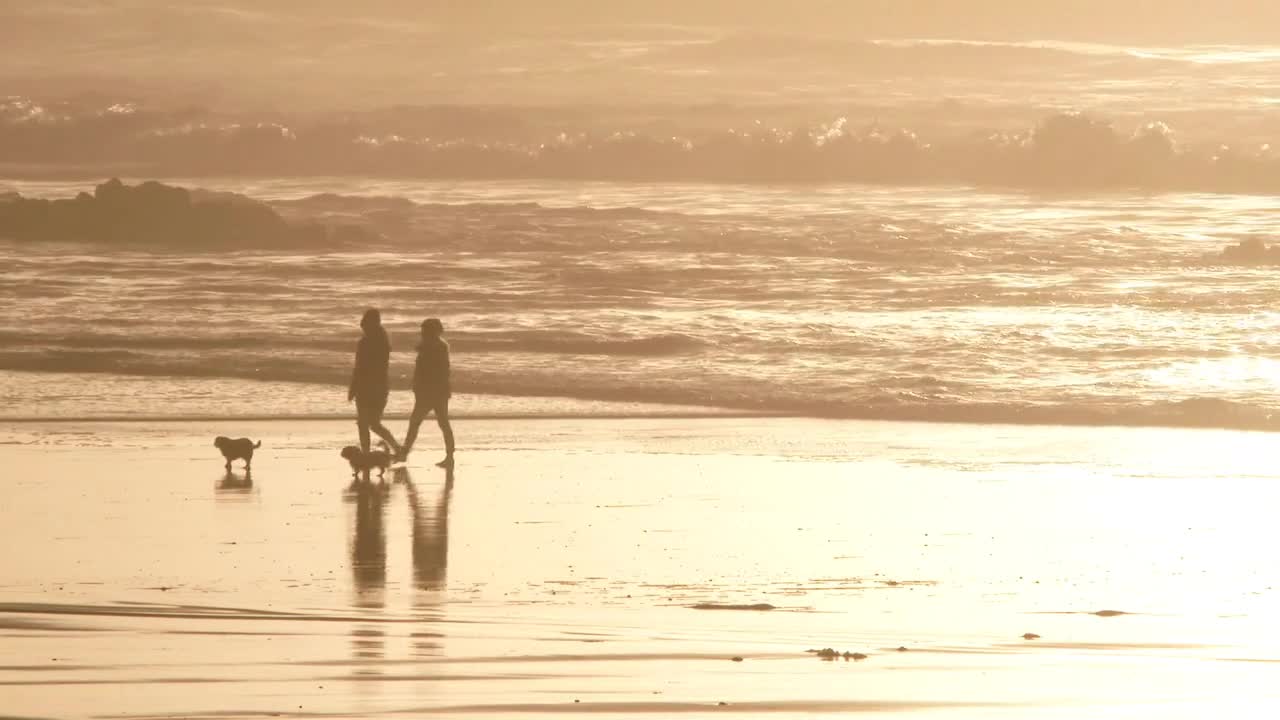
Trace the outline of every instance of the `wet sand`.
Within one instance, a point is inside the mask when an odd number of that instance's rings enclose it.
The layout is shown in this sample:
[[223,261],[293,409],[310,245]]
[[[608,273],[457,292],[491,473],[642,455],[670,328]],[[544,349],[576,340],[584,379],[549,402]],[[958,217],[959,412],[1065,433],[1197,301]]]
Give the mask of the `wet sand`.
[[[924,715],[946,717],[1191,717],[1272,715],[1280,702],[1273,678],[1280,658],[1280,571],[1268,556],[1280,539],[1272,514],[1280,495],[1272,435],[1221,431],[932,425],[804,420],[663,418],[627,420],[479,420],[459,422],[460,462],[452,475],[434,466],[434,425],[425,426],[418,454],[381,484],[353,484],[337,448],[350,441],[351,423],[333,421],[162,423],[0,423],[6,501],[0,504],[0,716],[46,718],[476,716]],[[211,439],[219,433],[263,439],[251,478],[225,473]],[[828,660],[811,651],[827,648],[851,656]]]

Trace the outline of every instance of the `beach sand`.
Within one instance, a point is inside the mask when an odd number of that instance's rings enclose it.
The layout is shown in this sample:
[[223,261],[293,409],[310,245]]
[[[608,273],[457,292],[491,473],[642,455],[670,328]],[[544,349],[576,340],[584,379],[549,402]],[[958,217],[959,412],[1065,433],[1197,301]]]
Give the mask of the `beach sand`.
[[[0,424],[5,493],[0,509],[0,717],[170,717],[669,716],[921,715],[962,718],[1273,716],[1280,706],[1280,611],[1274,511],[1280,496],[1273,435],[1222,431],[950,425],[750,418],[693,419],[459,420],[459,464],[451,475],[439,469],[436,428],[427,423],[415,457],[380,484],[354,484],[337,450],[354,435],[352,423],[336,421],[174,422],[16,422]],[[221,434],[262,439],[250,481],[240,468],[226,476],[211,438]],[[808,649],[865,654],[865,659],[823,660]]]

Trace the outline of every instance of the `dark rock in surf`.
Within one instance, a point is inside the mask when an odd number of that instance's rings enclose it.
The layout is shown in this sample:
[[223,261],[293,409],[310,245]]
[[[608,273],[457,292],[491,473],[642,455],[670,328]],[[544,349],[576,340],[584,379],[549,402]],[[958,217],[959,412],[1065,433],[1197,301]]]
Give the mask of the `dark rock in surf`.
[[1274,245],[1268,247],[1261,238],[1251,237],[1240,241],[1236,245],[1225,248],[1216,259],[1224,263],[1235,265],[1280,265],[1280,246]]
[[288,222],[266,204],[232,194],[195,192],[151,180],[131,187],[115,178],[97,186],[92,195],[82,192],[72,199],[33,199],[10,193],[0,198],[0,237],[25,242],[76,242],[183,249],[208,249],[310,247],[354,244],[377,239],[374,234],[357,226],[331,226]]
[[693,609],[704,610],[727,610],[750,611],[770,611],[778,608],[774,605],[766,603],[748,604],[732,604],[704,602],[689,606]]
[[805,651],[821,659],[830,661],[842,658],[847,661],[851,660],[858,661],[866,659],[868,656],[862,653],[846,651],[842,653],[829,647],[821,649],[810,649]]

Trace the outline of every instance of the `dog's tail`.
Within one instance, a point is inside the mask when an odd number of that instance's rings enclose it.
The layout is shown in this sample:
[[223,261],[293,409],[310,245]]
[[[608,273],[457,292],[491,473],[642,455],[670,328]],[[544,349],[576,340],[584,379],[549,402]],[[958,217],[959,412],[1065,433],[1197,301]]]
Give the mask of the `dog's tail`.
[[256,449],[261,447],[262,444],[260,440],[253,446]]

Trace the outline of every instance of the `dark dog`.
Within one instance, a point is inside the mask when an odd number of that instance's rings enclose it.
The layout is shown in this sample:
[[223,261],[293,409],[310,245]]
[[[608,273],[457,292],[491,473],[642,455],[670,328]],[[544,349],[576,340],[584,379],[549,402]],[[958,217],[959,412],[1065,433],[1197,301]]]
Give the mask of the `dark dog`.
[[253,443],[249,438],[240,438],[234,439],[219,435],[214,442],[214,446],[218,448],[226,460],[226,468],[229,472],[233,460],[241,459],[245,461],[246,472],[250,471],[250,466],[255,449],[261,447],[261,442]]
[[380,479],[388,469],[393,461],[392,453],[384,445],[380,445],[380,449],[363,452],[359,446],[349,445],[343,448],[340,454],[349,462],[353,473],[353,478],[357,478],[360,472],[368,472],[376,468]]

